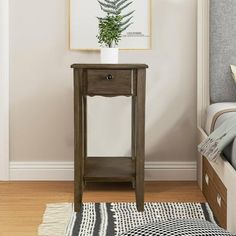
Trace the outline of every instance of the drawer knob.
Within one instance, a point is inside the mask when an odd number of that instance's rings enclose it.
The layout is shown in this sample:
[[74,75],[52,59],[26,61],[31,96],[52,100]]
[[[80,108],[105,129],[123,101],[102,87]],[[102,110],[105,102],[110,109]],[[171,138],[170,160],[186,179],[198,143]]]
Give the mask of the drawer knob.
[[217,200],[216,198],[217,202],[218,206],[219,205],[220,208],[221,206],[221,202],[222,200],[220,194],[217,194]]
[[105,78],[108,80],[112,80],[113,78],[112,74],[108,74],[108,76],[107,74]]
[[205,181],[208,186],[209,184],[209,177],[206,173],[205,175]]

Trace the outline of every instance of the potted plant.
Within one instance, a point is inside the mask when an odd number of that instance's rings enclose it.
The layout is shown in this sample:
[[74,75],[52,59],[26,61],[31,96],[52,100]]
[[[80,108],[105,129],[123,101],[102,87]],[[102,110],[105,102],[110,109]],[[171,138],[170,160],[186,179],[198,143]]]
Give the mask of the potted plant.
[[135,11],[131,11],[124,13],[126,9],[132,2],[129,0],[104,0],[104,2],[98,0],[102,11],[106,14],[105,17],[98,17],[99,25],[99,32],[97,36],[99,44],[101,45],[101,63],[118,63],[118,50],[117,46],[122,36],[122,32],[126,30],[133,22],[130,21],[133,17],[132,15]]

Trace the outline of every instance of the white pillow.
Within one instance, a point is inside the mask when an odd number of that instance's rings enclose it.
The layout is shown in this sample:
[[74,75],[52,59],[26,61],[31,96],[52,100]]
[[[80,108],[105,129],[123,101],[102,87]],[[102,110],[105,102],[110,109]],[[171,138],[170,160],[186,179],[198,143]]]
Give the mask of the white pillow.
[[234,65],[230,65],[231,70],[232,74],[232,76],[235,82],[236,82],[236,66]]

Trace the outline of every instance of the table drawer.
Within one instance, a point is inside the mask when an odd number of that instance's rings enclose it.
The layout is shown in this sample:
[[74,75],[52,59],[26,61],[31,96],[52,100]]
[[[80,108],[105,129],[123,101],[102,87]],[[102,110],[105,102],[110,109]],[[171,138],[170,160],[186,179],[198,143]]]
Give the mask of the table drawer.
[[210,165],[206,158],[203,162],[203,193],[205,196],[211,208],[221,227],[226,228],[227,226],[227,190],[226,188],[214,170]]
[[110,70],[88,69],[87,72],[87,94],[90,95],[134,95],[136,91],[134,91],[134,81],[133,70],[116,70],[114,69]]

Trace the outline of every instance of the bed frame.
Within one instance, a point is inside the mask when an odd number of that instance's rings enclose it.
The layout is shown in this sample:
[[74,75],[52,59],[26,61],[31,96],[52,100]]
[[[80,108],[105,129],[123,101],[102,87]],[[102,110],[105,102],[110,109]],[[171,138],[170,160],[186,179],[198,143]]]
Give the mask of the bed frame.
[[[198,155],[198,182],[220,224],[232,233],[236,234],[236,172],[232,166],[226,161],[220,158],[216,163],[206,161],[199,153]],[[209,45],[210,15],[210,0],[198,0],[198,67],[197,106],[197,112],[198,142],[199,143],[208,136],[207,135],[204,130],[205,112],[210,103],[209,68],[209,57],[210,49]],[[210,185],[212,189],[208,190]]]

